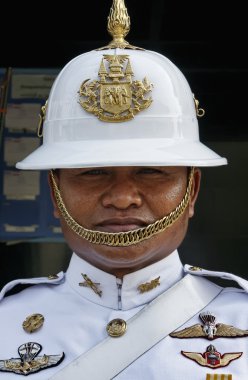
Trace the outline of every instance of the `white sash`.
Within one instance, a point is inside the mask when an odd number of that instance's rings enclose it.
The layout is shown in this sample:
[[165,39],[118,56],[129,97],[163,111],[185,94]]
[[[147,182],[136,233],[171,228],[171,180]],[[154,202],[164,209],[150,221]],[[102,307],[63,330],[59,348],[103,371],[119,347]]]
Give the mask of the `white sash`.
[[107,338],[85,353],[84,353],[50,378],[50,380],[80,380],[84,379],[95,380],[111,380],[143,354],[168,335],[168,334],[181,326],[199,312],[215,298],[222,290],[222,288],[201,277],[196,277],[188,274],[179,282],[154,300],[129,320],[127,322],[127,331],[122,337],[116,338],[107,337]]

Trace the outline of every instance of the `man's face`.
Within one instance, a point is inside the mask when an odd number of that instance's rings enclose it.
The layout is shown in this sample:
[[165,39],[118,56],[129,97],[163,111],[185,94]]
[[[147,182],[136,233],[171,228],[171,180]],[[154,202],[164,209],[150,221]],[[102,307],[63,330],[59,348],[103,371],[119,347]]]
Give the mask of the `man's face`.
[[[188,169],[184,167],[111,167],[107,168],[69,169],[60,169],[56,176],[56,180],[66,207],[70,214],[79,224],[88,229],[106,232],[124,232],[144,227],[167,215],[178,206],[186,192],[188,176]],[[195,169],[191,198],[189,205],[184,214],[168,229],[138,244],[126,247],[114,247],[92,244],[80,237],[70,230],[65,221],[61,217],[54,201],[55,216],[60,219],[65,238],[72,250],[85,260],[105,271],[120,276],[151,264],[165,257],[175,250],[181,243],[186,233],[189,217],[193,217],[194,205],[198,193],[200,182],[200,171]]]

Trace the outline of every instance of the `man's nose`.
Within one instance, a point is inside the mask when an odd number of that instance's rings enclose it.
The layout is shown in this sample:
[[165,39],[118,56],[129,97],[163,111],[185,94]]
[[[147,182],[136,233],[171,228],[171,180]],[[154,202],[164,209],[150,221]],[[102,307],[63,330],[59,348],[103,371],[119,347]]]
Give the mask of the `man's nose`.
[[142,204],[142,196],[135,182],[129,179],[116,179],[109,187],[105,192],[102,197],[102,203],[104,207],[113,207],[117,209],[123,209],[121,210],[127,209],[133,207],[140,207]]

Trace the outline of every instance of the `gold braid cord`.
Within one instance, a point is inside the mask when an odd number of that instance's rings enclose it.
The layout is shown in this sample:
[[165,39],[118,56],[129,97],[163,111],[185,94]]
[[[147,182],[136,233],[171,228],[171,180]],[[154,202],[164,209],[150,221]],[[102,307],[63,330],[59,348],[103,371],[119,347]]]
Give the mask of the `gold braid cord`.
[[75,221],[66,208],[54,177],[52,169],[50,172],[53,188],[53,190],[58,207],[62,216],[70,228],[79,236],[94,244],[118,247],[123,247],[133,245],[141,242],[165,230],[176,222],[186,209],[189,203],[194,173],[194,168],[191,168],[191,170],[185,195],[179,205],[167,215],[161,219],[145,227],[127,232],[111,233],[97,231],[86,229]]

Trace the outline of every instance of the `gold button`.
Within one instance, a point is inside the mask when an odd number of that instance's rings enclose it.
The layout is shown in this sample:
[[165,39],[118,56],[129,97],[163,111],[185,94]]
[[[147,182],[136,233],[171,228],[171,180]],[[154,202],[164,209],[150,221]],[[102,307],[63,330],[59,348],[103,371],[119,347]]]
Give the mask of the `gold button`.
[[44,316],[40,314],[36,313],[38,314],[33,314],[28,316],[25,320],[22,325],[24,330],[29,333],[32,333],[42,327],[44,322]]
[[188,269],[191,271],[202,271],[202,268],[196,266],[192,266]]
[[48,278],[50,280],[58,279],[60,277],[56,274],[52,275],[49,275]]
[[127,326],[126,322],[122,319],[116,318],[118,319],[114,319],[109,322],[106,328],[109,336],[114,337],[119,337],[123,335],[126,332]]

